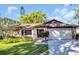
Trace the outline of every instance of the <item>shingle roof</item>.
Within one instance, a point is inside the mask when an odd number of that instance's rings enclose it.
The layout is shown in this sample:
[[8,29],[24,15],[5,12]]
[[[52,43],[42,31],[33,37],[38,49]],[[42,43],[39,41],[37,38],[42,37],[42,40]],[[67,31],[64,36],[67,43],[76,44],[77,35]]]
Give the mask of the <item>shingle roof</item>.
[[70,28],[75,27],[79,27],[78,25],[71,24],[67,24],[63,22],[59,21],[55,19],[52,20],[42,24],[23,24],[19,25],[19,28],[22,28],[20,29],[24,28],[28,29],[35,28]]
[[62,22],[55,19],[52,20],[47,22],[39,25],[34,26],[34,28],[45,28],[43,27],[50,28],[64,28],[62,27],[66,28],[77,27],[79,27],[79,26],[72,24],[66,24]]
[[30,29],[39,24],[22,24],[18,26],[20,27],[18,28],[23,28]]

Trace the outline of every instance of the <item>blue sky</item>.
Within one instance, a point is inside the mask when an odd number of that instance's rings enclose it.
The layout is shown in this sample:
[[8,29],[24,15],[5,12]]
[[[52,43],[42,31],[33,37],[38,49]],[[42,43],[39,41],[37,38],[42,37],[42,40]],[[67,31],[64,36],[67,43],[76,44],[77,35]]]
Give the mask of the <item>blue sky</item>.
[[72,20],[72,18],[74,15],[75,14],[74,9],[75,8],[79,7],[79,5],[76,5],[72,4],[74,5],[70,4],[0,4],[0,17],[6,17],[10,18],[14,20],[18,20],[19,18],[20,12],[20,8],[22,5],[25,9],[26,13],[27,14],[33,11],[44,11],[42,12],[46,13],[47,16],[49,20],[53,20],[51,19],[55,18],[66,23],[71,23],[71,20],[73,24],[74,23],[77,23],[73,21]]

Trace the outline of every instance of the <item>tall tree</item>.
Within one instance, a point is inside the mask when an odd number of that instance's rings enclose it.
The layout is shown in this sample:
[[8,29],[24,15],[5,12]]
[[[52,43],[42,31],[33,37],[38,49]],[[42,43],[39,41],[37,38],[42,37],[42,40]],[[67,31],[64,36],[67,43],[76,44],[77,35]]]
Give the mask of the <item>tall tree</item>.
[[47,18],[45,13],[44,13],[40,11],[36,12],[32,12],[28,14],[25,14],[20,16],[20,20],[18,20],[22,23],[42,23],[46,22],[46,18]]
[[23,15],[25,14],[25,10],[23,6],[21,6],[20,10],[20,14]]
[[0,18],[0,37],[5,38],[6,38],[10,35],[14,33],[9,34],[11,33],[9,32],[13,30],[16,29],[15,26],[16,25],[20,24],[18,22],[8,18]]
[[[79,8],[75,8],[77,9],[73,9],[75,10],[75,14],[73,18],[74,19],[77,21],[79,18]],[[79,20],[78,23],[79,25]]]

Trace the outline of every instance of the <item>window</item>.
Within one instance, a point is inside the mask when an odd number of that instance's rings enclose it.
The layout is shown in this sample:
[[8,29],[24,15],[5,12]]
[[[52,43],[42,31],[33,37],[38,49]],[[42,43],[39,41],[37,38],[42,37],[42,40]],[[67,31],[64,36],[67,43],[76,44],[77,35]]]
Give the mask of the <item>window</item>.
[[31,35],[32,34],[32,30],[22,30],[22,35]]
[[32,33],[32,31],[30,30],[25,30],[25,35],[31,35]]

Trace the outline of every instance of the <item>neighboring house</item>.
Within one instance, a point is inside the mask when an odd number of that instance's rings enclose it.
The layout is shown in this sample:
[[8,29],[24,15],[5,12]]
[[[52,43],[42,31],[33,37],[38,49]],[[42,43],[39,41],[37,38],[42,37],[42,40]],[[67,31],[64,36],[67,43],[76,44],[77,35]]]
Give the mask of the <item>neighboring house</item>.
[[24,25],[19,25],[20,31],[19,29],[20,32],[18,33],[22,36],[29,36],[33,37],[33,40],[38,40],[39,39],[43,40],[48,39],[60,39],[58,40],[65,39],[75,39],[76,37],[76,33],[78,33],[79,31],[78,32],[79,26],[72,24],[66,24],[62,22],[55,19],[52,20],[42,24],[24,24],[26,25],[22,24]]

